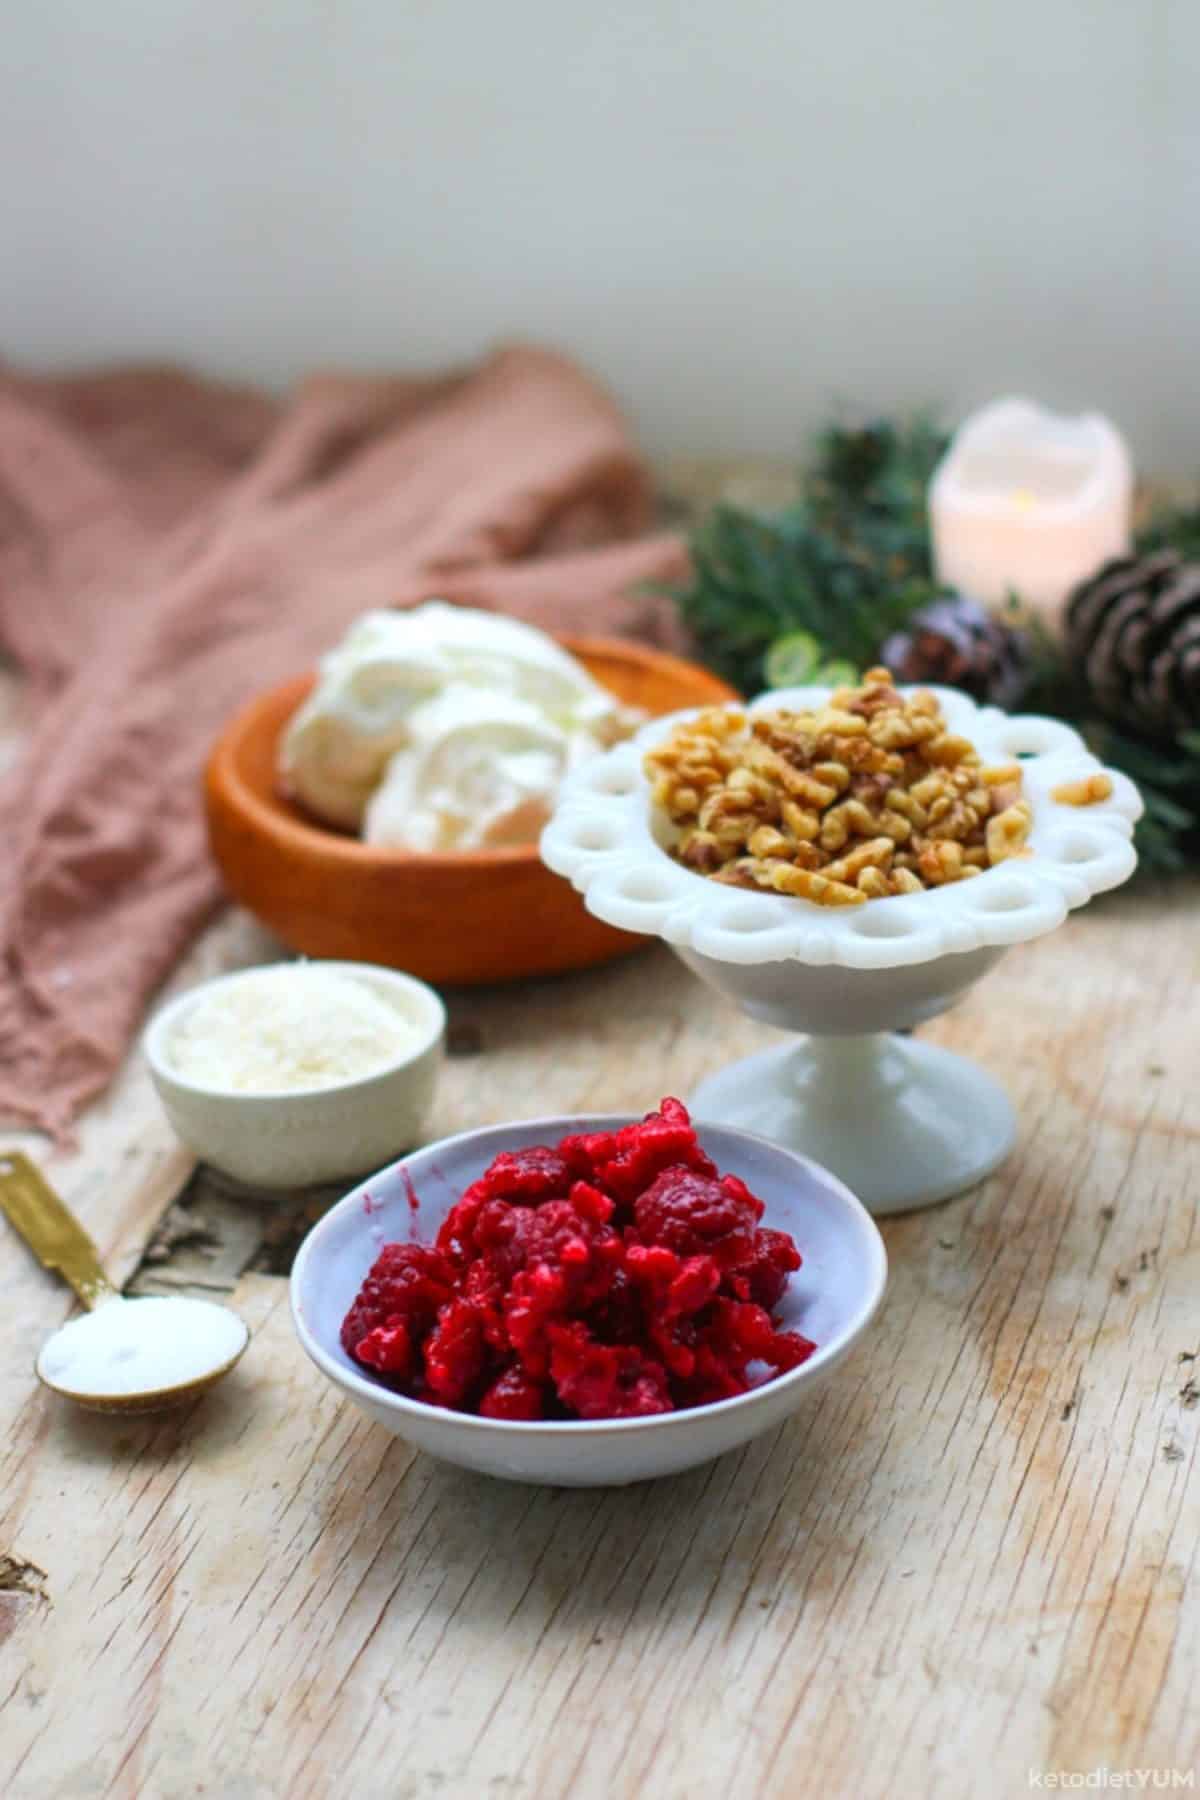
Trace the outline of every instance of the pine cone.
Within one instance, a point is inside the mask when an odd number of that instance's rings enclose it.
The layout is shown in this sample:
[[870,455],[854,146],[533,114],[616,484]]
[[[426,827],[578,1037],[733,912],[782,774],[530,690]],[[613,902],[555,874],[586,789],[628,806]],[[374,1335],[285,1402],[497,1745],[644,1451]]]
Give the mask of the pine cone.
[[1066,609],[1066,650],[1080,669],[1098,709],[1113,723],[1158,738],[1172,737],[1180,730],[1200,725],[1200,562],[1185,562],[1176,551],[1162,550],[1143,557],[1115,558],[1073,591]]
[[911,616],[904,629],[890,636],[881,649],[880,659],[902,682],[931,682],[961,689],[978,700],[1008,709],[1018,702],[1029,683],[1030,651],[1027,636],[989,613],[981,604],[965,596],[951,595],[924,606]]

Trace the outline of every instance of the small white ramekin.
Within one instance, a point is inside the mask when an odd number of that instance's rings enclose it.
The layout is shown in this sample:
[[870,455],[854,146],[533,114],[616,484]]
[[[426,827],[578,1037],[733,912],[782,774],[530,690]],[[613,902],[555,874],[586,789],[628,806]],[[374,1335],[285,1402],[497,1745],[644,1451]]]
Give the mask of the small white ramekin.
[[147,1025],[141,1044],[153,1081],[175,1133],[200,1159],[241,1183],[268,1189],[320,1184],[376,1169],[418,1143],[429,1121],[445,1035],[446,1013],[437,992],[416,978],[369,963],[323,961],[319,966],[366,981],[419,1028],[420,1036],[413,1050],[372,1074],[321,1088],[251,1093],[216,1089],[185,1078],[172,1064],[169,1048],[173,1031],[200,998],[261,971],[249,968],[202,984],[166,1004]]

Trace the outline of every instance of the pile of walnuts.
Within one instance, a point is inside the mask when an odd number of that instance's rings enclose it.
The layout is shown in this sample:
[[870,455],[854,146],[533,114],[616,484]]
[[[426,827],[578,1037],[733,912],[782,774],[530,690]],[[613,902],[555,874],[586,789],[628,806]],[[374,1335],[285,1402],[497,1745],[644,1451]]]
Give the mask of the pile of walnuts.
[[886,669],[870,669],[859,687],[838,690],[820,711],[759,713],[750,718],[736,708],[707,711],[679,727],[644,758],[655,801],[675,827],[672,852],[685,866],[731,886],[784,893],[828,906],[858,905],[869,899],[916,892],[973,877],[1008,858],[1026,854],[1032,815],[1017,762],[987,767],[968,739],[950,732],[936,696],[922,690],[901,697]]

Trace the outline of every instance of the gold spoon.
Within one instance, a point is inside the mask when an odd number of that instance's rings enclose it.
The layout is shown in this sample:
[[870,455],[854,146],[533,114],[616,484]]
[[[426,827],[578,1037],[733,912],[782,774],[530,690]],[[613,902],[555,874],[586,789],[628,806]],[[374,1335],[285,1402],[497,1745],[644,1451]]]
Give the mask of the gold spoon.
[[187,1404],[216,1383],[237,1363],[249,1342],[250,1330],[234,1312],[213,1302],[182,1296],[125,1299],[107,1278],[92,1240],[34,1164],[20,1152],[0,1153],[0,1208],[43,1266],[58,1273],[73,1289],[88,1312],[69,1321],[46,1341],[34,1369],[43,1385],[91,1410],[124,1413],[148,1412]]

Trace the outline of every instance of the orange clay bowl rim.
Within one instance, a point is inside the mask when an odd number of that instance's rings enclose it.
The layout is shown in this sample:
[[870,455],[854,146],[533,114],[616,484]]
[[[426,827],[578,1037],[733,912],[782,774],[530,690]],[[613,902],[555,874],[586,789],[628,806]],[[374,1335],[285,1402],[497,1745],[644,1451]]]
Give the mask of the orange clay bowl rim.
[[[337,828],[291,814],[281,797],[267,801],[242,778],[237,766],[237,751],[261,712],[270,709],[286,694],[296,696],[283,721],[285,726],[316,683],[316,675],[298,675],[259,695],[236,714],[218,738],[209,759],[208,781],[218,781],[237,808],[280,846],[302,851],[318,851],[351,867],[389,865],[418,867],[431,873],[472,865],[486,868],[541,862],[537,843],[450,852],[424,852],[369,845]],[[562,647],[586,665],[590,657],[620,659],[676,674],[682,684],[696,686],[700,680],[711,685],[712,695],[691,705],[733,703],[741,698],[733,688],[703,666],[666,652],[624,639],[549,633]]]

